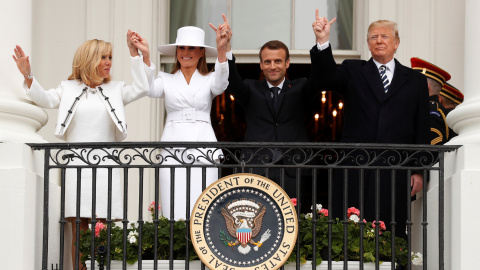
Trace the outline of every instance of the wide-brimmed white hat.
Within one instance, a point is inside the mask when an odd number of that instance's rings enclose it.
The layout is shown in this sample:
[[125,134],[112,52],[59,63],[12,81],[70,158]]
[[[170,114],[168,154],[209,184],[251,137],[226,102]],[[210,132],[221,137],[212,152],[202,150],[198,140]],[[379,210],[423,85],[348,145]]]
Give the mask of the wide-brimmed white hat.
[[205,32],[200,28],[192,26],[186,26],[178,29],[177,32],[176,42],[173,44],[162,45],[158,47],[158,51],[163,54],[175,56],[177,46],[185,46],[204,47],[206,56],[217,56],[217,51],[215,47],[206,46],[204,41],[205,39]]

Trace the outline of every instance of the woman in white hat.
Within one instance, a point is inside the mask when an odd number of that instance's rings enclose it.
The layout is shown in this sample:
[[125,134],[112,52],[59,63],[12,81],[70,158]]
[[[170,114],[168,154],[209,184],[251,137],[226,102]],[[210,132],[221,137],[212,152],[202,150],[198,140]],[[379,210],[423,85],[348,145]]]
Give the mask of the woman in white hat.
[[[229,70],[226,55],[226,45],[228,30],[228,22],[223,14],[224,23],[217,28],[210,24],[211,28],[216,32],[216,48],[209,47],[204,44],[205,32],[200,28],[189,26],[178,29],[176,43],[159,46],[158,50],[163,54],[176,56],[174,67],[171,73],[160,72],[151,85],[149,96],[156,98],[164,98],[167,114],[166,123],[162,134],[161,141],[183,142],[210,141],[217,141],[210,119],[210,113],[213,99],[224,92],[228,85]],[[186,193],[187,179],[186,169],[175,168],[174,194],[171,194],[171,185],[170,168],[161,168],[160,174],[161,203],[163,215],[167,218],[172,218],[177,220],[186,218],[187,197]],[[211,165],[211,160],[218,160],[221,150],[211,149],[177,149],[168,148],[161,151],[164,159],[163,164],[179,165],[178,160],[190,164],[203,162]],[[190,175],[190,213],[197,199],[202,191],[202,168],[192,168]],[[218,179],[218,168],[208,168],[206,175],[206,187]],[[206,56],[217,56],[214,72],[207,71]],[[175,201],[174,213],[170,211],[170,200]]]

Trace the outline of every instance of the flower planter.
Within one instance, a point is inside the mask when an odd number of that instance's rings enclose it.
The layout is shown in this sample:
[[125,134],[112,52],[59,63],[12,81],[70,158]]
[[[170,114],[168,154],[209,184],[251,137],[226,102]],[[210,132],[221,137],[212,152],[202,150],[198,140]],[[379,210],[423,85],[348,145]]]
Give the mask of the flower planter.
[[[360,269],[358,261],[348,261],[348,269],[351,270],[356,270]],[[344,268],[344,263],[342,262],[337,262],[333,261],[332,264],[332,270],[343,270]],[[368,263],[364,263],[364,270],[375,270],[375,263],[371,262],[366,262]],[[324,260],[321,264],[316,267],[317,270],[327,270],[328,268],[328,261]],[[379,269],[390,270],[391,268],[391,262],[384,262],[379,265]],[[311,261],[307,261],[306,263],[301,265],[300,268],[302,270],[307,270],[312,269],[312,263]],[[292,263],[291,263],[284,266],[284,270],[294,270],[296,269],[296,265]]]
[[[154,260],[142,260],[142,270],[154,270]],[[157,260],[157,269],[161,270],[162,269],[169,269],[169,260]],[[185,260],[173,260],[173,269],[185,269]],[[201,264],[199,260],[193,260],[195,261],[190,261],[189,268],[191,270],[201,270]],[[122,261],[118,261],[114,260],[116,261],[111,261],[111,270],[122,270]],[[138,270],[138,262],[131,265],[127,263],[127,270]],[[86,261],[86,266],[88,270],[91,264],[90,261]],[[98,269],[98,263],[97,265],[95,269]],[[106,264],[105,267],[106,270]]]
[[[143,260],[142,263],[142,270],[150,270],[154,269],[154,265],[153,260]],[[189,267],[190,270],[201,270],[201,264],[199,260],[195,260],[190,262]],[[158,260],[157,269],[169,269],[169,260]],[[174,260],[173,269],[185,269],[185,260]],[[112,261],[110,270],[122,270],[122,261]],[[348,270],[355,270],[359,269],[359,261],[348,261]],[[332,262],[332,270],[343,270],[343,262]],[[328,270],[328,261],[322,261],[324,262],[316,267],[317,270]],[[311,261],[307,261],[306,263],[301,265],[299,269],[306,270],[312,269]],[[380,264],[380,270],[384,269],[387,270],[391,269],[391,262],[384,262]],[[375,264],[370,262],[368,263],[364,263],[364,270],[375,270]],[[284,266],[284,270],[295,270],[296,268],[295,264],[291,263]],[[138,262],[132,265],[127,264],[127,270],[138,270]],[[87,270],[90,266],[90,261],[86,262]]]

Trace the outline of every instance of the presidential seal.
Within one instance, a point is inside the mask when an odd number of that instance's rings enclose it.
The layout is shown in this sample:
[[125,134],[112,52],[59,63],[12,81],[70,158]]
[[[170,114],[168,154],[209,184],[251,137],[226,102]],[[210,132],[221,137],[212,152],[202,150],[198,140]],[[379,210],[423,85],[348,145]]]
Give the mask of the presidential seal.
[[277,269],[285,263],[293,249],[298,232],[298,223],[295,209],[288,195],[274,182],[262,176],[251,174],[243,173],[228,176],[218,180],[207,188],[198,199],[192,212],[190,226],[193,246],[203,263],[210,269],[223,269],[230,270],[239,269],[264,270]]

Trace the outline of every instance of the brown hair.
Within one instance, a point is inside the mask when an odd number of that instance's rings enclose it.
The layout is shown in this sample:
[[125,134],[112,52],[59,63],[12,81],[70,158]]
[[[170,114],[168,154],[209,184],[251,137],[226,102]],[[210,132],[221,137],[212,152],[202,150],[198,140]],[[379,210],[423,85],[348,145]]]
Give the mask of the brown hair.
[[278,40],[273,40],[264,44],[261,48],[259,52],[259,57],[261,61],[262,59],[261,54],[264,49],[267,48],[271,50],[276,50],[283,49],[286,53],[286,59],[284,60],[288,60],[289,58],[289,50],[287,46],[282,42]]
[[370,32],[372,28],[381,27],[391,28],[394,33],[395,39],[397,42],[401,42],[400,41],[398,30],[398,26],[395,22],[387,20],[378,20],[376,21],[371,23],[368,29],[367,36],[367,43],[370,37]]
[[78,48],[74,56],[72,67],[72,74],[68,78],[68,80],[77,80],[82,82],[89,86],[94,85],[98,85],[109,82],[111,79],[111,77],[105,78],[100,77],[98,71],[98,67],[101,61],[103,56],[107,56],[112,54],[112,46],[110,42],[106,42],[102,40],[93,39],[85,42]]
[[[197,69],[201,75],[206,75],[211,72],[208,70],[205,53],[204,56],[200,58],[197,64]],[[177,55],[175,51],[175,59],[174,66],[171,72],[171,74],[175,74],[177,71],[181,69],[181,66],[177,59]],[[204,50],[206,49],[203,47],[199,47]]]

